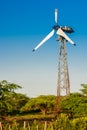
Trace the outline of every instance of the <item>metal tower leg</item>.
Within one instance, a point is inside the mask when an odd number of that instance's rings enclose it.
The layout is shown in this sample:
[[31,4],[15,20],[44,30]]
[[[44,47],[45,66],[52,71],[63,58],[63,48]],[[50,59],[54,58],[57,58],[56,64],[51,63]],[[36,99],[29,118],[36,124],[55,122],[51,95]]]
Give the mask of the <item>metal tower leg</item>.
[[57,97],[56,108],[57,112],[60,112],[60,101],[61,91],[64,90],[65,94],[66,95],[70,95],[70,85],[69,78],[68,67],[67,60],[66,45],[66,41],[63,37],[59,37],[59,52],[58,50],[59,54],[59,58],[58,62],[59,60],[58,65],[58,74],[57,89]]

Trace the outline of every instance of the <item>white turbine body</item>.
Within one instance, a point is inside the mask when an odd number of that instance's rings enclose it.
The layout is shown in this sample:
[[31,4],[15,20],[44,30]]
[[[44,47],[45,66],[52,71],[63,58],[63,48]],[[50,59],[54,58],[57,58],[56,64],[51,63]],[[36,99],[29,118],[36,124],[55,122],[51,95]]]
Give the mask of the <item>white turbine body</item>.
[[[63,37],[65,39],[70,43],[75,45],[75,44],[65,33],[61,28],[61,27],[57,25],[57,26],[53,27],[53,29],[40,43],[32,50],[35,51],[41,46],[49,39],[54,35],[54,34],[56,30],[56,34]],[[58,22],[58,11],[59,10],[55,9],[55,19],[56,25]],[[55,28],[57,27],[57,29]]]
[[65,38],[69,43],[74,44],[74,42],[63,32],[61,28],[59,28],[57,32],[57,34]]

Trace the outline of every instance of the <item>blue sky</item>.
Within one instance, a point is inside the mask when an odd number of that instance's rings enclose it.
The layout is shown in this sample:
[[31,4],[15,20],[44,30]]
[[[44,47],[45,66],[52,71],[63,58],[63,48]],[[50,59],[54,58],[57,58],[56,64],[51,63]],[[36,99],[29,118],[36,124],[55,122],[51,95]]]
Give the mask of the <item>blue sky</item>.
[[86,59],[87,53],[87,9],[87,1],[85,0],[81,1],[75,0],[71,1],[67,0],[66,1],[54,0],[43,0],[37,0],[39,1],[33,0],[7,0],[9,1],[4,0],[0,2],[0,62],[0,81],[5,79],[6,80],[10,82],[13,82],[22,86],[23,88],[24,89],[17,91],[26,94],[31,97],[36,96],[43,94],[55,94],[56,96],[57,77],[58,55],[58,44],[56,41],[56,35],[54,36],[48,41],[40,48],[34,53],[32,53],[32,49],[52,30],[52,26],[56,25],[55,24],[54,17],[54,9],[57,8],[59,12],[58,17],[58,22],[60,26],[65,25],[70,26],[74,29],[75,33],[71,34],[70,36],[73,41],[76,42],[77,46],[75,47],[67,43],[68,62],[70,79],[71,88],[71,92],[77,92],[81,88],[80,84],[83,83],[87,84],[87,57]]

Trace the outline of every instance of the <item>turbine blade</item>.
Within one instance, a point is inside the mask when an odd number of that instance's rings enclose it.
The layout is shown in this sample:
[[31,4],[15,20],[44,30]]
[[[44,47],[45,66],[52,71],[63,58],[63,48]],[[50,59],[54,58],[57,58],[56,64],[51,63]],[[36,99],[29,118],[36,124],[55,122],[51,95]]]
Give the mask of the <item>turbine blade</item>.
[[63,32],[61,28],[59,28],[57,32],[57,34],[63,37],[70,43],[75,45],[75,43]]
[[55,30],[53,29],[41,42],[32,50],[35,51],[36,50],[42,45],[49,39],[54,35]]
[[58,23],[58,9],[55,9],[55,22]]

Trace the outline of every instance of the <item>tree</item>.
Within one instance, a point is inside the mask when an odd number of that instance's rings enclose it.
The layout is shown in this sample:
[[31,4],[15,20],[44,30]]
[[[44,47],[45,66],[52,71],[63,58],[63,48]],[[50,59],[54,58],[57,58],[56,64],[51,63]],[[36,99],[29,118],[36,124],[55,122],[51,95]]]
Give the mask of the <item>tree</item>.
[[18,93],[16,93],[11,96],[13,97],[10,97],[10,102],[12,99],[12,102],[10,103],[12,106],[12,111],[10,112],[12,115],[15,114],[20,114],[20,109],[27,103],[29,99],[26,95]]
[[82,84],[80,85],[84,88],[80,89],[81,93],[85,96],[87,96],[87,84]]
[[18,90],[16,89],[22,88],[22,87],[16,84],[7,82],[8,81],[4,80],[0,82],[0,99],[4,98],[4,97],[8,96],[8,94],[14,93],[14,90]]
[[68,113],[72,113],[73,116],[86,116],[87,114],[87,99],[84,95],[77,93],[73,93],[68,97],[64,98],[61,102],[61,108],[67,112]]
[[40,110],[44,115],[49,111],[55,110],[54,109],[56,97],[52,95],[46,95],[48,96],[42,95],[36,98],[31,98],[21,110],[22,111],[27,111],[36,110]]
[[8,112],[12,111],[12,103],[11,105],[14,96],[15,94],[15,92],[14,91],[20,88],[22,88],[22,87],[16,84],[8,82],[5,80],[4,80],[0,82],[0,113],[2,114],[6,114]]
[[37,105],[38,107],[44,115],[48,112],[46,111],[50,111],[54,110],[55,103],[56,97],[53,95],[48,95],[46,96],[42,95],[38,97],[37,100]]

